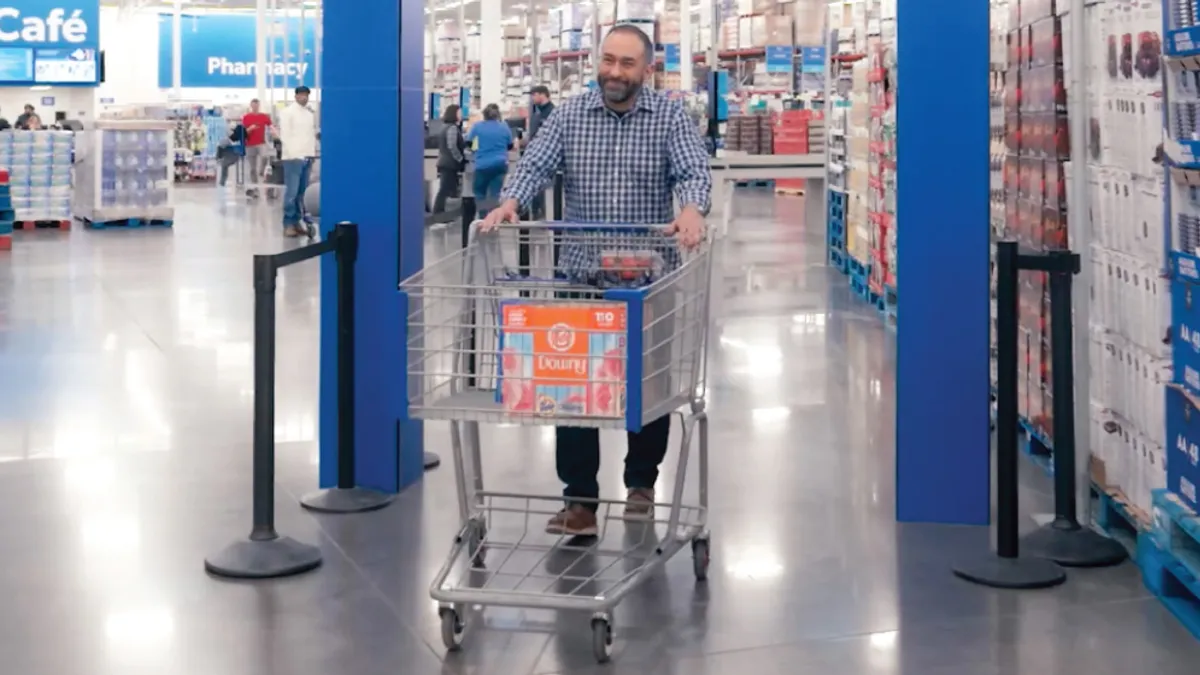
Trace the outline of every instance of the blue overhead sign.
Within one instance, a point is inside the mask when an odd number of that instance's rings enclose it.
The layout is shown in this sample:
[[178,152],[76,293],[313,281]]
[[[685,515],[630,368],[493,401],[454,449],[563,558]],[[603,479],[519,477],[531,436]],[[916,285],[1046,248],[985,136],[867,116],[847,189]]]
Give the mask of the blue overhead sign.
[[[181,24],[181,88],[256,88],[257,62],[256,38],[257,28],[255,15],[248,13],[184,15]],[[297,17],[277,19],[273,27],[269,27],[268,58],[273,48],[274,55],[267,67],[267,87],[294,87],[302,83],[313,85],[316,65],[315,47],[316,43],[315,20],[300,21]],[[173,19],[169,13],[159,16],[159,65],[158,84],[161,89],[173,87],[172,65],[174,42]]]
[[0,47],[99,47],[99,0],[4,0],[0,5]]
[[0,85],[62,85],[95,86],[99,80],[99,1],[25,0],[0,0]]

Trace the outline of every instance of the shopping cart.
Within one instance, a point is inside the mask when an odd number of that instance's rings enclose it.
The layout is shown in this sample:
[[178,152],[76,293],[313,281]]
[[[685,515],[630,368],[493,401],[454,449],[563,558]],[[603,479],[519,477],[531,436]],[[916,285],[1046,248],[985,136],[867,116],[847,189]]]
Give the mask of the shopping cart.
[[[595,655],[601,663],[612,657],[612,608],[684,546],[691,546],[696,578],[705,580],[709,563],[709,536],[706,529],[708,469],[704,377],[711,276],[710,242],[706,241],[695,251],[683,252],[658,227],[524,223],[481,233],[473,224],[466,247],[438,260],[400,285],[407,304],[404,366],[408,381],[407,414],[412,418],[449,421],[461,523],[448,559],[431,584],[431,595],[439,604],[443,641],[450,651],[461,648],[468,621],[467,607],[495,606],[590,612]],[[544,523],[563,507],[563,496],[485,491],[481,472],[480,423],[636,430],[668,414],[678,418],[681,446],[670,502],[657,503],[646,518],[634,523],[620,513],[624,500],[592,499],[597,507],[597,536],[590,538],[545,534]],[[684,505],[685,477],[694,436],[698,437],[698,505]],[[609,524],[625,519],[625,536],[614,546]],[[521,246],[529,246],[529,262],[517,261]]]

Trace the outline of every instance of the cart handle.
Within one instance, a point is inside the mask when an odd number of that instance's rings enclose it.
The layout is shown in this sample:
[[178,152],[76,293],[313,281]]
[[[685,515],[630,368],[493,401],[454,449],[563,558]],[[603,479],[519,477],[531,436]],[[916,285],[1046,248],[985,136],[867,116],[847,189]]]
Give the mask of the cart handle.
[[[605,232],[621,234],[658,233],[664,233],[672,224],[634,224],[612,223],[589,223],[558,221],[523,221],[515,223],[502,223],[497,226],[494,231],[504,229],[511,230],[515,229],[536,230],[570,230],[588,232]],[[470,227],[471,234],[478,233],[482,220],[475,220]]]

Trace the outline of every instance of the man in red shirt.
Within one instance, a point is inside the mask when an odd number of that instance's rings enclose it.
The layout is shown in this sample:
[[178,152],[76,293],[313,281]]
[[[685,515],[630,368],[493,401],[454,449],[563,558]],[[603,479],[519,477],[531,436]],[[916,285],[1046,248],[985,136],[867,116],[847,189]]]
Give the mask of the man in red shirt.
[[[267,130],[273,125],[269,115],[260,111],[260,103],[258,99],[250,101],[250,111],[244,115],[242,123],[246,133],[245,148],[245,154],[250,170],[250,185],[255,186],[261,184],[264,172],[269,160],[269,150],[272,146],[267,143]],[[258,189],[252,186],[247,192],[247,196],[258,197]]]

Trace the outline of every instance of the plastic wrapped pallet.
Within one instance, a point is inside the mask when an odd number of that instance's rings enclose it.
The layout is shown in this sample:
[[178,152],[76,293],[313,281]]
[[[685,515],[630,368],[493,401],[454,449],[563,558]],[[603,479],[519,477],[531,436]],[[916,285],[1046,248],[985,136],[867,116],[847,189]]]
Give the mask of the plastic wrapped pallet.
[[77,216],[96,222],[132,219],[170,221],[174,219],[173,196],[171,133],[171,123],[154,120],[98,120],[95,129],[80,133],[77,142],[77,162],[75,210]]
[[50,221],[69,221],[72,216],[72,193],[71,170],[75,135],[69,131],[8,131],[0,132],[0,165],[10,168],[10,186],[15,220],[19,222]]

